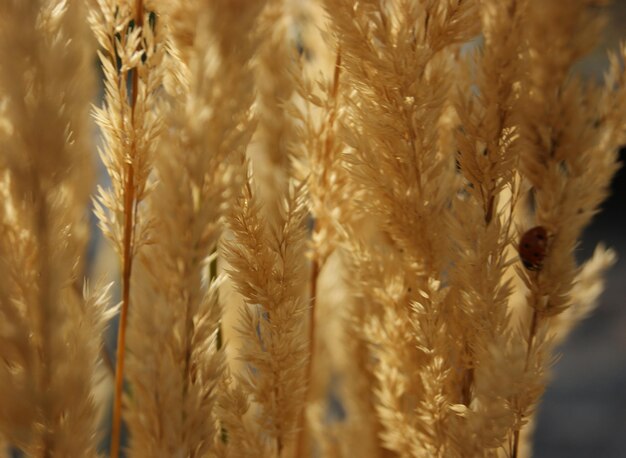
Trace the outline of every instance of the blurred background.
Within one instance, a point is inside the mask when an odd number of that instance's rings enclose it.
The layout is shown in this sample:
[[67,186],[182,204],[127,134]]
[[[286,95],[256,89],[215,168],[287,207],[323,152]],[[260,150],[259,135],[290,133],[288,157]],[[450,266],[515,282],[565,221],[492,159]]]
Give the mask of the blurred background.
[[[613,183],[611,196],[586,232],[576,257],[582,262],[590,257],[596,245],[601,242],[617,251],[618,260],[607,276],[606,289],[595,312],[579,326],[561,348],[561,358],[554,367],[553,380],[544,396],[540,407],[534,440],[534,458],[626,458],[626,215],[626,171],[622,167]],[[580,71],[591,78],[600,78],[607,65],[606,51],[610,49],[615,50],[620,41],[626,41],[626,0],[614,0],[610,17],[611,21],[605,31],[604,41],[591,56],[581,63]],[[621,152],[621,163],[626,162],[626,147]]]

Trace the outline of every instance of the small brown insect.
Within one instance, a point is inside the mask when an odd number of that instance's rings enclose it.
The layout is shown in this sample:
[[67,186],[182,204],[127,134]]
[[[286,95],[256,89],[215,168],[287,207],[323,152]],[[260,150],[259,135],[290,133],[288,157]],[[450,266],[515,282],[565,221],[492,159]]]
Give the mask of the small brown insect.
[[541,270],[547,251],[548,245],[548,231],[542,226],[537,226],[530,229],[522,235],[519,245],[518,250],[520,257],[525,268],[532,271]]

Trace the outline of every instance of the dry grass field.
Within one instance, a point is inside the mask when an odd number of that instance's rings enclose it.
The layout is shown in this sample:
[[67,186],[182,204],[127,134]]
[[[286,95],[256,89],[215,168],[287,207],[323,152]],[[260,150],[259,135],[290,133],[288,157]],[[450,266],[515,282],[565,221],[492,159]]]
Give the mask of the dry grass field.
[[[536,456],[619,456],[625,396],[617,381],[623,376],[624,320],[616,251],[595,240],[602,237],[619,246],[619,194],[595,226],[590,226],[609,195],[626,139],[626,45],[620,43],[619,8],[597,0],[493,0],[0,0],[0,455],[36,457],[295,457],[430,458],[519,457]],[[599,379],[623,414],[611,414],[576,393]],[[597,306],[609,278],[609,305],[575,331]],[[556,383],[563,391],[549,390],[560,355]]]

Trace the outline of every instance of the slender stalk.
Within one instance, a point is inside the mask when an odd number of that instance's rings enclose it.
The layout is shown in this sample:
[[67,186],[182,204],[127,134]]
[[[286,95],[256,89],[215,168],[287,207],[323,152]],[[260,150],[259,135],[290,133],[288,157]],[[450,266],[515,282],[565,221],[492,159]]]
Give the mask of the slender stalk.
[[121,409],[123,390],[123,377],[125,357],[125,348],[127,321],[129,304],[130,280],[132,269],[131,239],[132,233],[134,207],[133,203],[134,197],[134,169],[132,164],[128,164],[126,168],[125,198],[124,209],[125,217],[124,228],[123,263],[122,286],[123,290],[122,295],[122,302],[118,332],[116,359],[115,390],[114,399],[110,454],[111,458],[117,458],[119,454],[121,423]]
[[[122,301],[118,331],[116,362],[115,384],[110,451],[110,457],[115,458],[119,457],[121,427],[122,405],[124,373],[126,333],[130,295],[130,281],[132,272],[133,256],[132,252],[133,248],[132,240],[136,214],[135,175],[134,165],[132,159],[135,155],[136,146],[133,142],[131,153],[131,159],[126,165],[125,173],[124,206],[123,261],[122,282]],[[132,98],[131,113],[133,126],[138,90],[138,70],[134,69],[132,75]],[[143,25],[143,0],[136,0],[135,15],[135,22],[139,28]]]
[[[470,405],[472,398],[472,389],[474,382],[475,372],[474,367],[470,367],[465,370],[462,378],[461,397],[462,403],[467,406]],[[489,225],[493,217],[493,215],[495,196],[490,192],[487,197],[483,198],[486,203],[484,212],[485,228]],[[471,350],[467,341],[465,347],[465,352],[471,356]]]
[[[306,402],[310,396],[310,381],[315,358],[316,337],[316,310],[317,288],[318,279],[320,271],[323,266],[325,259],[320,260],[319,253],[313,253],[313,258],[311,267],[310,290],[310,296],[311,305],[309,331],[309,357],[305,379],[307,384],[306,391]],[[333,77],[333,83],[330,94],[334,103],[329,115],[327,127],[327,133],[324,144],[322,160],[327,162],[332,153],[333,143],[331,132],[336,119],[337,111],[337,98],[339,87],[339,80],[341,68],[341,50],[338,48]],[[308,440],[306,424],[306,404],[301,413],[299,421],[300,428],[297,439],[296,452],[296,458],[303,457],[306,449]],[[319,230],[317,219],[313,220],[312,237],[315,241],[317,229]],[[324,167],[323,171],[322,179],[326,184],[328,181],[328,169]]]
[[307,380],[309,380],[312,372],[314,348],[315,348],[315,333],[316,325],[315,314],[317,294],[317,285],[320,267],[317,259],[312,260],[310,293],[311,301],[311,313],[309,331],[309,352],[310,356],[307,371]]
[[[315,318],[317,291],[317,286],[320,267],[316,256],[312,262],[310,284],[310,299],[311,303],[309,331],[309,357],[306,372],[305,380],[307,384],[306,395],[307,404],[310,394],[311,378],[314,361],[315,337]],[[304,457],[307,446],[308,438],[306,424],[306,402],[305,407],[301,410],[299,421],[299,429],[296,450],[296,458]],[[314,221],[313,233],[315,233],[315,228],[316,224]]]
[[[524,371],[527,372],[529,363],[535,337],[539,322],[539,315],[536,309],[533,309],[533,311],[529,333]],[[514,431],[513,446],[511,456],[511,458],[518,458],[519,440],[520,436],[521,428]]]

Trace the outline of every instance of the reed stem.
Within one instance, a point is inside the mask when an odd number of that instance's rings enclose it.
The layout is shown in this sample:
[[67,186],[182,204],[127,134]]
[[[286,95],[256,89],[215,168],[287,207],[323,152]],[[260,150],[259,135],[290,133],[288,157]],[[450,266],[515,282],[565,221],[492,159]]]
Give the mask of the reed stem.
[[[134,165],[132,159],[136,153],[136,144],[132,143],[131,160],[126,164],[124,192],[124,213],[122,291],[122,301],[118,331],[116,358],[115,386],[112,422],[110,453],[111,458],[119,458],[121,429],[122,407],[124,372],[126,335],[130,297],[130,281],[132,272],[133,256],[133,246],[132,241],[136,215],[135,174]],[[131,107],[132,123],[134,128],[134,117],[138,91],[138,73],[136,68],[132,74],[132,103]],[[143,25],[143,0],[136,0],[135,15],[135,22],[139,28]]]

